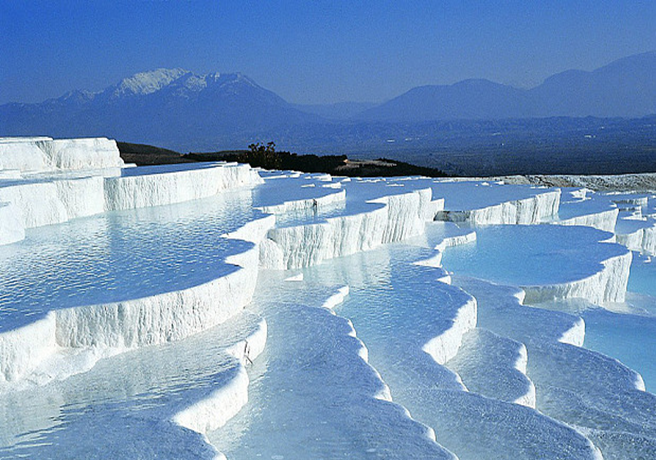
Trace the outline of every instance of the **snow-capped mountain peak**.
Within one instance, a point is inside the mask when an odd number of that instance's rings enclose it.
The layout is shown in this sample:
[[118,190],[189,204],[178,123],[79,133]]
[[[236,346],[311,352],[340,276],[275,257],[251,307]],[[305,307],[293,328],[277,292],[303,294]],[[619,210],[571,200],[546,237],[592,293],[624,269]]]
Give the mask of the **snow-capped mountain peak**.
[[142,95],[150,94],[160,90],[173,82],[182,76],[191,72],[180,68],[170,69],[165,69],[161,68],[151,71],[138,73],[130,77],[123,79],[121,82],[111,89],[111,96],[115,98],[123,96]]
[[95,97],[97,93],[85,90],[73,90],[66,93],[62,96],[56,99],[50,100],[54,103],[83,103],[87,102],[91,100]]
[[[26,106],[10,105],[0,106],[0,129],[15,134],[32,131],[66,137],[102,135],[121,139],[137,139],[154,144],[164,144],[163,139],[208,139],[209,135],[215,140],[207,142],[209,146],[219,138],[237,133],[242,133],[317,120],[316,116],[307,114],[293,107],[276,94],[260,86],[241,73],[216,73],[200,74],[177,68],[173,69],[160,69],[135,74],[97,93],[74,91],[60,98]],[[239,143],[247,146],[252,135]]]
[[117,100],[125,97],[144,96],[158,92],[166,89],[167,94],[185,98],[197,94],[210,87],[217,88],[233,93],[237,92],[239,87],[261,88],[254,81],[241,73],[222,73],[216,72],[200,75],[180,68],[170,69],[161,68],[151,71],[141,72],[122,80],[117,84],[108,88],[102,92],[105,100]]

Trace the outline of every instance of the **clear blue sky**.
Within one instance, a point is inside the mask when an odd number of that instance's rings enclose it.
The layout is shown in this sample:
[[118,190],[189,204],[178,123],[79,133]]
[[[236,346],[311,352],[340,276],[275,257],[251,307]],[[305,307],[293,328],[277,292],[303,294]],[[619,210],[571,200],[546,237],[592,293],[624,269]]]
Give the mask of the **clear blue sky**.
[[11,101],[35,102],[60,95],[71,89],[99,90],[137,72],[162,67],[181,67],[198,73],[240,71],[293,103],[320,103],[346,101],[384,101],[417,85],[448,84],[467,78],[482,78],[522,86],[534,85],[553,73],[573,68],[591,70],[624,56],[656,49],[656,0],[534,0],[332,1],[191,1],[0,0],[0,103]]

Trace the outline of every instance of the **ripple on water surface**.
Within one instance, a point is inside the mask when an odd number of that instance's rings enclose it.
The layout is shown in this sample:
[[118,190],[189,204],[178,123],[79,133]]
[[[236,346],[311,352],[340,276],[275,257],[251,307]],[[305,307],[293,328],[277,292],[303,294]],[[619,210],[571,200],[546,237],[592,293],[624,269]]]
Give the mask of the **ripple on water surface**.
[[612,236],[612,234],[588,227],[573,227],[553,225],[525,226],[519,224],[510,226],[493,226],[477,229],[477,242],[448,249],[444,254],[443,263],[446,268],[458,274],[471,276],[503,284],[508,284],[521,286],[564,283],[585,278],[594,274],[602,268],[601,263],[606,259],[624,254],[628,251],[620,245],[600,243]]
[[[626,251],[621,245],[600,243],[611,234],[587,227],[568,227],[553,225],[536,226],[494,226],[477,229],[477,242],[447,249],[443,259],[444,266],[454,272],[499,283],[517,286],[556,283],[582,278],[591,275],[601,267],[600,263],[607,258]],[[656,296],[656,271],[654,263],[636,255],[631,266],[627,302],[631,307],[645,312],[641,315],[613,312],[600,308],[593,308],[582,311],[575,307],[572,312],[582,316],[586,324],[585,347],[614,357],[642,374],[648,389],[653,391],[656,378],[653,363],[656,358]],[[543,304],[542,308],[554,308]]]
[[[630,308],[629,313],[607,311],[603,309],[593,309],[584,311],[582,315],[586,323],[586,332],[585,347],[615,357],[642,375],[647,391],[656,392],[656,322],[656,263],[650,259],[634,253],[628,284],[628,292],[626,302]],[[631,314],[631,310],[636,310],[637,314]]]
[[261,215],[250,206],[250,191],[228,192],[221,196],[181,204],[109,213],[57,225],[28,230],[26,239],[20,243],[0,247],[0,272],[4,274],[0,280],[0,332],[16,328],[36,320],[51,310],[139,298],[183,289],[199,285],[236,270],[237,266],[225,263],[226,256],[242,252],[252,247],[252,243],[224,238],[223,234],[233,231]]

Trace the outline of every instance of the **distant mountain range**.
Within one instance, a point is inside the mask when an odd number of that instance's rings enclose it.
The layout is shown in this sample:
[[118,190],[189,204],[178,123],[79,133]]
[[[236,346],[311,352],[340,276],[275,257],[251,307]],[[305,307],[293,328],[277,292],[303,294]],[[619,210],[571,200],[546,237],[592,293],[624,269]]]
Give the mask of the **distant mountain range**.
[[350,133],[354,124],[361,124],[364,133],[370,123],[419,123],[449,120],[490,120],[561,116],[574,117],[639,117],[656,113],[656,51],[624,58],[591,72],[572,70],[549,77],[541,85],[529,90],[519,89],[485,80],[468,80],[447,86],[420,86],[382,104],[350,103],[311,106],[290,104],[274,93],[263,88],[241,73],[200,75],[181,69],[161,69],[137,74],[99,92],[73,91],[58,98],[35,104],[10,103],[0,106],[0,135],[47,135],[55,137],[104,136],[127,141],[150,143],[185,150],[228,148],[243,148],[248,142],[266,135],[288,146],[293,146],[296,134],[310,132],[319,139],[324,134],[338,139],[340,127],[347,125]]
[[526,90],[496,83],[486,80],[467,80],[448,86],[424,86],[415,88],[387,102],[372,108],[359,115],[363,120],[420,122],[453,119],[493,119],[565,116],[572,117],[639,117],[656,113],[656,51],[623,58],[591,72],[571,70],[548,77],[540,86]]
[[158,69],[150,72],[139,73],[99,92],[72,91],[59,98],[36,104],[11,103],[0,106],[0,135],[26,135],[41,134],[60,137],[101,136],[169,145],[192,145],[196,141],[207,143],[234,133],[268,130],[300,123],[324,121],[318,116],[300,111],[274,93],[263,88],[241,73],[198,75],[182,69]]

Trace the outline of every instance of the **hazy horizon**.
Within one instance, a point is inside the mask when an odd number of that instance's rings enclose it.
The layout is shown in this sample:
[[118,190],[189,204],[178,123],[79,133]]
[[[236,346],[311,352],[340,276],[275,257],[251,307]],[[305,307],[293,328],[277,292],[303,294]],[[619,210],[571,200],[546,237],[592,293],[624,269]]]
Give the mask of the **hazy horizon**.
[[656,2],[555,2],[548,5],[531,5],[517,1],[495,2],[447,1],[437,5],[427,0],[413,3],[377,2],[350,4],[287,1],[269,5],[253,2],[113,2],[101,1],[86,5],[73,2],[22,2],[11,0],[4,2],[0,19],[0,51],[5,59],[0,70],[0,102],[40,102],[78,88],[96,92],[133,74],[158,68],[182,67],[196,73],[221,72],[241,72],[293,104],[326,104],[344,102],[382,102],[420,85],[449,84],[476,77],[523,88],[535,86],[551,75],[570,69],[593,70],[620,58],[656,49]]
[[[61,93],[49,97],[45,99],[34,101],[8,101],[8,102],[31,103],[39,103],[49,99],[61,97],[70,91],[88,91],[93,93],[97,93],[119,82],[124,79],[129,78],[141,73],[147,73],[163,69],[168,70],[172,70],[181,67],[173,67],[171,68],[162,68],[144,69],[129,75],[125,75],[117,80],[109,82],[100,88],[92,89],[82,87],[74,88],[70,88]],[[380,100],[343,100],[320,102],[306,102],[286,101],[293,104],[310,106],[335,105],[352,103],[363,104],[379,104],[390,100],[398,96],[403,93],[399,93],[388,98]],[[536,83],[523,85],[518,83],[494,81],[484,77],[473,77],[464,79],[449,83],[430,83],[426,85],[442,85],[447,86],[469,80],[487,80],[520,89],[531,89],[540,86],[545,80],[557,73],[546,76]],[[591,69],[566,69],[561,72],[575,70],[592,71],[616,61],[615,60]],[[224,72],[218,72],[224,74],[234,74],[241,73],[249,77],[251,77],[238,70]],[[205,75],[192,69],[181,69],[199,75]],[[656,50],[652,50],[642,53],[638,53],[638,55],[645,54],[656,53]],[[623,59],[631,56],[624,56],[617,59]],[[264,87],[260,82],[256,81],[257,84]],[[214,73],[212,70],[206,73]],[[271,88],[264,88],[269,90]]]

